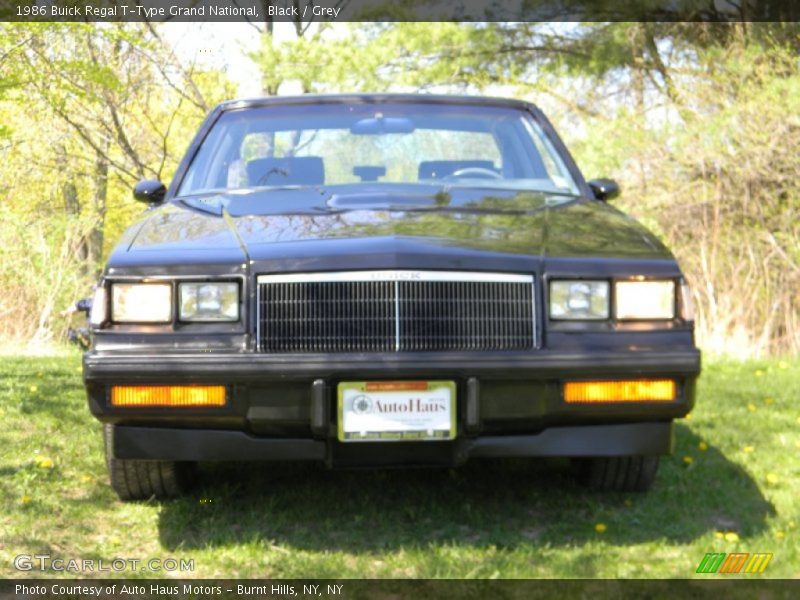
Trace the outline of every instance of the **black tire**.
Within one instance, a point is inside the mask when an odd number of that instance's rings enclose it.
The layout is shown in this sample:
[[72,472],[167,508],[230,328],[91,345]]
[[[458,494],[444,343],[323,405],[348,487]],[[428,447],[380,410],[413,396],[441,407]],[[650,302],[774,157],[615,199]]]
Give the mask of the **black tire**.
[[113,437],[113,426],[107,423],[104,427],[104,438],[107,468],[111,485],[121,500],[126,501],[132,500],[161,499],[174,498],[182,495],[188,490],[193,479],[195,464],[187,462],[119,459],[113,457],[111,450]]
[[598,491],[625,492],[645,492],[651,488],[655,480],[659,464],[660,456],[623,456],[619,457],[598,457],[577,459],[576,464],[578,476],[581,482],[591,489]]

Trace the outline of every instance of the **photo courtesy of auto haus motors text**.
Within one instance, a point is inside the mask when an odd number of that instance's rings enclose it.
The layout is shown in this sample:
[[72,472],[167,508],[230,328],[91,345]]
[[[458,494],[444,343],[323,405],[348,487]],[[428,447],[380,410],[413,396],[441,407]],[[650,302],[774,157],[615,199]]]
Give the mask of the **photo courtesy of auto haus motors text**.
[[238,597],[268,597],[331,598],[342,597],[346,584],[296,584],[274,583],[263,585],[245,584],[241,583],[231,586],[184,583],[179,584],[163,583],[157,584],[130,582],[128,583],[111,583],[100,585],[83,585],[79,583],[23,584],[15,584],[14,594],[23,597],[86,597],[90,598],[117,597],[139,598],[144,597],[213,597],[234,594]]

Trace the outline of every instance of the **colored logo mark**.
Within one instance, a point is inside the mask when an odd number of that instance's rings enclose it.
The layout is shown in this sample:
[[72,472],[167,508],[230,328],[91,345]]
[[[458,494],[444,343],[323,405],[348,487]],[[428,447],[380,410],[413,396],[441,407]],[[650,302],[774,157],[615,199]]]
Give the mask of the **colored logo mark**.
[[771,553],[707,553],[701,561],[696,570],[696,573],[707,574],[758,574],[763,573],[774,555]]

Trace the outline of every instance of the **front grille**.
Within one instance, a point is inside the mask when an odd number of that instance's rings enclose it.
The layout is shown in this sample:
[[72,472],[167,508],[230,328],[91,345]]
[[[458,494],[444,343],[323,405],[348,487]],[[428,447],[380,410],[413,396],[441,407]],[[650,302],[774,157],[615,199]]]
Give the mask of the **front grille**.
[[532,276],[491,273],[416,271],[373,271],[264,276],[258,277],[258,347],[260,351],[278,353],[333,352],[474,351],[531,349],[535,343],[533,280]]
[[395,295],[393,282],[351,282],[331,281],[327,282],[305,282],[263,283],[259,285],[260,323],[259,337],[262,350],[272,352],[348,352],[357,351],[386,352],[395,350]]

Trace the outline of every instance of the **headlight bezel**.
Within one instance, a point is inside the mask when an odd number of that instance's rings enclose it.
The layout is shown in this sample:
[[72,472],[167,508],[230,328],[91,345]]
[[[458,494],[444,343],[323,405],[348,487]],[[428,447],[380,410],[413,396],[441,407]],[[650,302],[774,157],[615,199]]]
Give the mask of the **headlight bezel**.
[[[244,324],[245,312],[243,300],[246,296],[246,284],[243,276],[224,274],[218,278],[212,275],[196,276],[146,276],[142,277],[114,276],[104,278],[98,286],[96,295],[105,294],[106,312],[102,323],[90,323],[93,329],[103,329],[108,328],[126,330],[131,327],[146,327],[155,331],[160,330],[177,332],[185,327],[196,328],[200,331],[231,331],[231,327],[239,328]],[[183,283],[194,284],[230,284],[236,286],[236,319],[222,320],[186,320],[181,318],[180,287]],[[114,290],[115,286],[140,285],[169,286],[169,319],[156,321],[150,320],[125,320],[125,316],[120,317],[120,311],[115,305]]]
[[[627,324],[633,326],[637,323],[671,323],[677,321],[692,321],[691,317],[687,319],[684,313],[684,293],[683,289],[684,279],[680,277],[671,277],[638,275],[631,277],[613,277],[601,278],[585,276],[546,277],[546,319],[555,326],[569,329],[607,325],[617,325],[623,327]],[[570,317],[563,314],[554,314],[554,286],[566,284],[570,285],[582,283],[589,284],[598,284],[603,281],[607,286],[607,311],[604,317],[596,316],[592,317],[580,316]],[[638,315],[620,314],[619,284],[623,284],[623,291],[626,284],[640,284],[638,283],[668,285],[671,311],[658,314],[647,314],[641,311]]]

